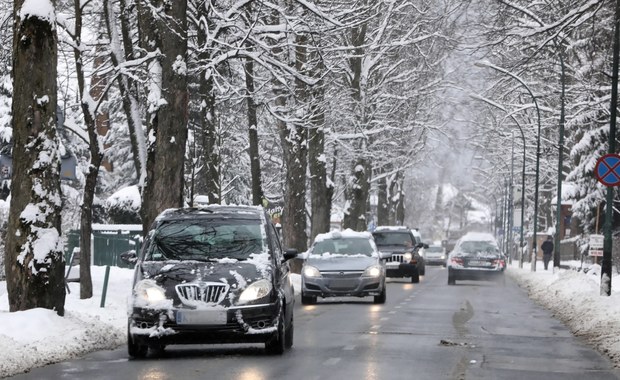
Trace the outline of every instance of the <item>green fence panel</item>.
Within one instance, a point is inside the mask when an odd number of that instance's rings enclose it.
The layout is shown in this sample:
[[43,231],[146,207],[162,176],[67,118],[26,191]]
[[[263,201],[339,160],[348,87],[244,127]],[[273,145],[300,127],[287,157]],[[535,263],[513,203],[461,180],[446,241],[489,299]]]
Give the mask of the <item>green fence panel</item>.
[[[93,246],[92,259],[93,264],[99,266],[104,266],[109,265],[124,268],[133,268],[133,265],[128,264],[121,260],[120,255],[125,252],[131,250],[140,251],[140,235],[136,232],[103,231],[97,230],[92,233],[93,238],[92,242]],[[79,248],[79,230],[71,230],[66,234],[67,238],[65,246],[65,253],[66,263],[70,260],[71,254],[75,248]]]

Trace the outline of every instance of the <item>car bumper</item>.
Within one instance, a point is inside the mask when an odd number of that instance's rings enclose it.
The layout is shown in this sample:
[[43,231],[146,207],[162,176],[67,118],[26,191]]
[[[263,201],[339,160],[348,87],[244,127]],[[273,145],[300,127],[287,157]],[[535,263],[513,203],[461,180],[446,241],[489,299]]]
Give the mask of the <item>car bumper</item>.
[[384,288],[385,277],[362,277],[354,279],[338,278],[308,278],[304,276],[302,280],[302,292],[307,296],[334,297],[348,296],[359,297],[372,296],[381,294]]
[[425,260],[426,264],[431,265],[446,265],[446,259],[436,258],[428,258],[428,256]]
[[389,262],[386,266],[386,277],[410,277],[415,276],[418,272],[418,268],[417,264],[404,263],[400,263],[397,265],[389,265]]
[[[219,315],[217,323],[210,317],[204,319],[206,312],[198,310],[175,309],[169,310],[158,310],[138,308],[134,308],[129,317],[129,331],[134,341],[139,344],[158,344],[162,345],[175,344],[245,343],[265,342],[276,332],[280,306],[280,301],[274,303],[227,308]],[[187,313],[193,313],[194,320],[186,320]]]
[[504,269],[473,269],[453,268],[449,268],[449,274],[453,279],[458,280],[489,280],[500,277],[504,275]]

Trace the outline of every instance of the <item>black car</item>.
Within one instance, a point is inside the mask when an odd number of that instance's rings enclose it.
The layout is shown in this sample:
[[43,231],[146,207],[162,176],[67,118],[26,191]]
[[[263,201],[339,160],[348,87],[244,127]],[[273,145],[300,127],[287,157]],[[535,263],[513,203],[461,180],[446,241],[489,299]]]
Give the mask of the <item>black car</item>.
[[250,343],[264,343],[268,353],[280,354],[293,345],[293,317],[294,293],[286,261],[298,255],[295,250],[283,251],[276,230],[269,217],[261,207],[249,206],[226,206],[212,205],[199,208],[169,209],[158,216],[146,238],[139,256],[126,254],[125,260],[136,263],[133,294],[130,304],[128,327],[128,352],[131,357],[145,357],[149,347],[160,350],[171,344]]
[[425,269],[425,264],[423,258],[419,253],[419,249],[429,246],[421,242],[418,242],[412,231],[406,227],[402,226],[379,226],[372,233],[379,251],[392,254],[385,259],[387,277],[411,277],[411,283],[418,283],[420,280],[420,275],[424,275]]

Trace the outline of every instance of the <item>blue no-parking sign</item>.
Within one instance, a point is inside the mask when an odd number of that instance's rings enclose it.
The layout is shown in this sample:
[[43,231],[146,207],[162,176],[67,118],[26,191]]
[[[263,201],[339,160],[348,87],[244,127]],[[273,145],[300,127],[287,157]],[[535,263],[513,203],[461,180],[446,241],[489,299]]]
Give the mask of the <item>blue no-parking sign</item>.
[[604,185],[609,187],[616,186],[620,186],[620,155],[611,153],[613,154],[607,154],[598,159],[596,165],[594,169],[594,173],[598,181]]

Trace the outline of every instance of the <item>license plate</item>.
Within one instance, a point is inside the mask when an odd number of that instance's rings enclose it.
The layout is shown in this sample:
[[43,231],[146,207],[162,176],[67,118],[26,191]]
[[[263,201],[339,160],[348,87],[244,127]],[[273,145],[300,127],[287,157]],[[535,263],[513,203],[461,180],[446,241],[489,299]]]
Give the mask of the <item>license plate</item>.
[[177,311],[176,316],[176,323],[180,325],[225,325],[227,322],[227,314],[226,310],[188,310],[186,311]]

